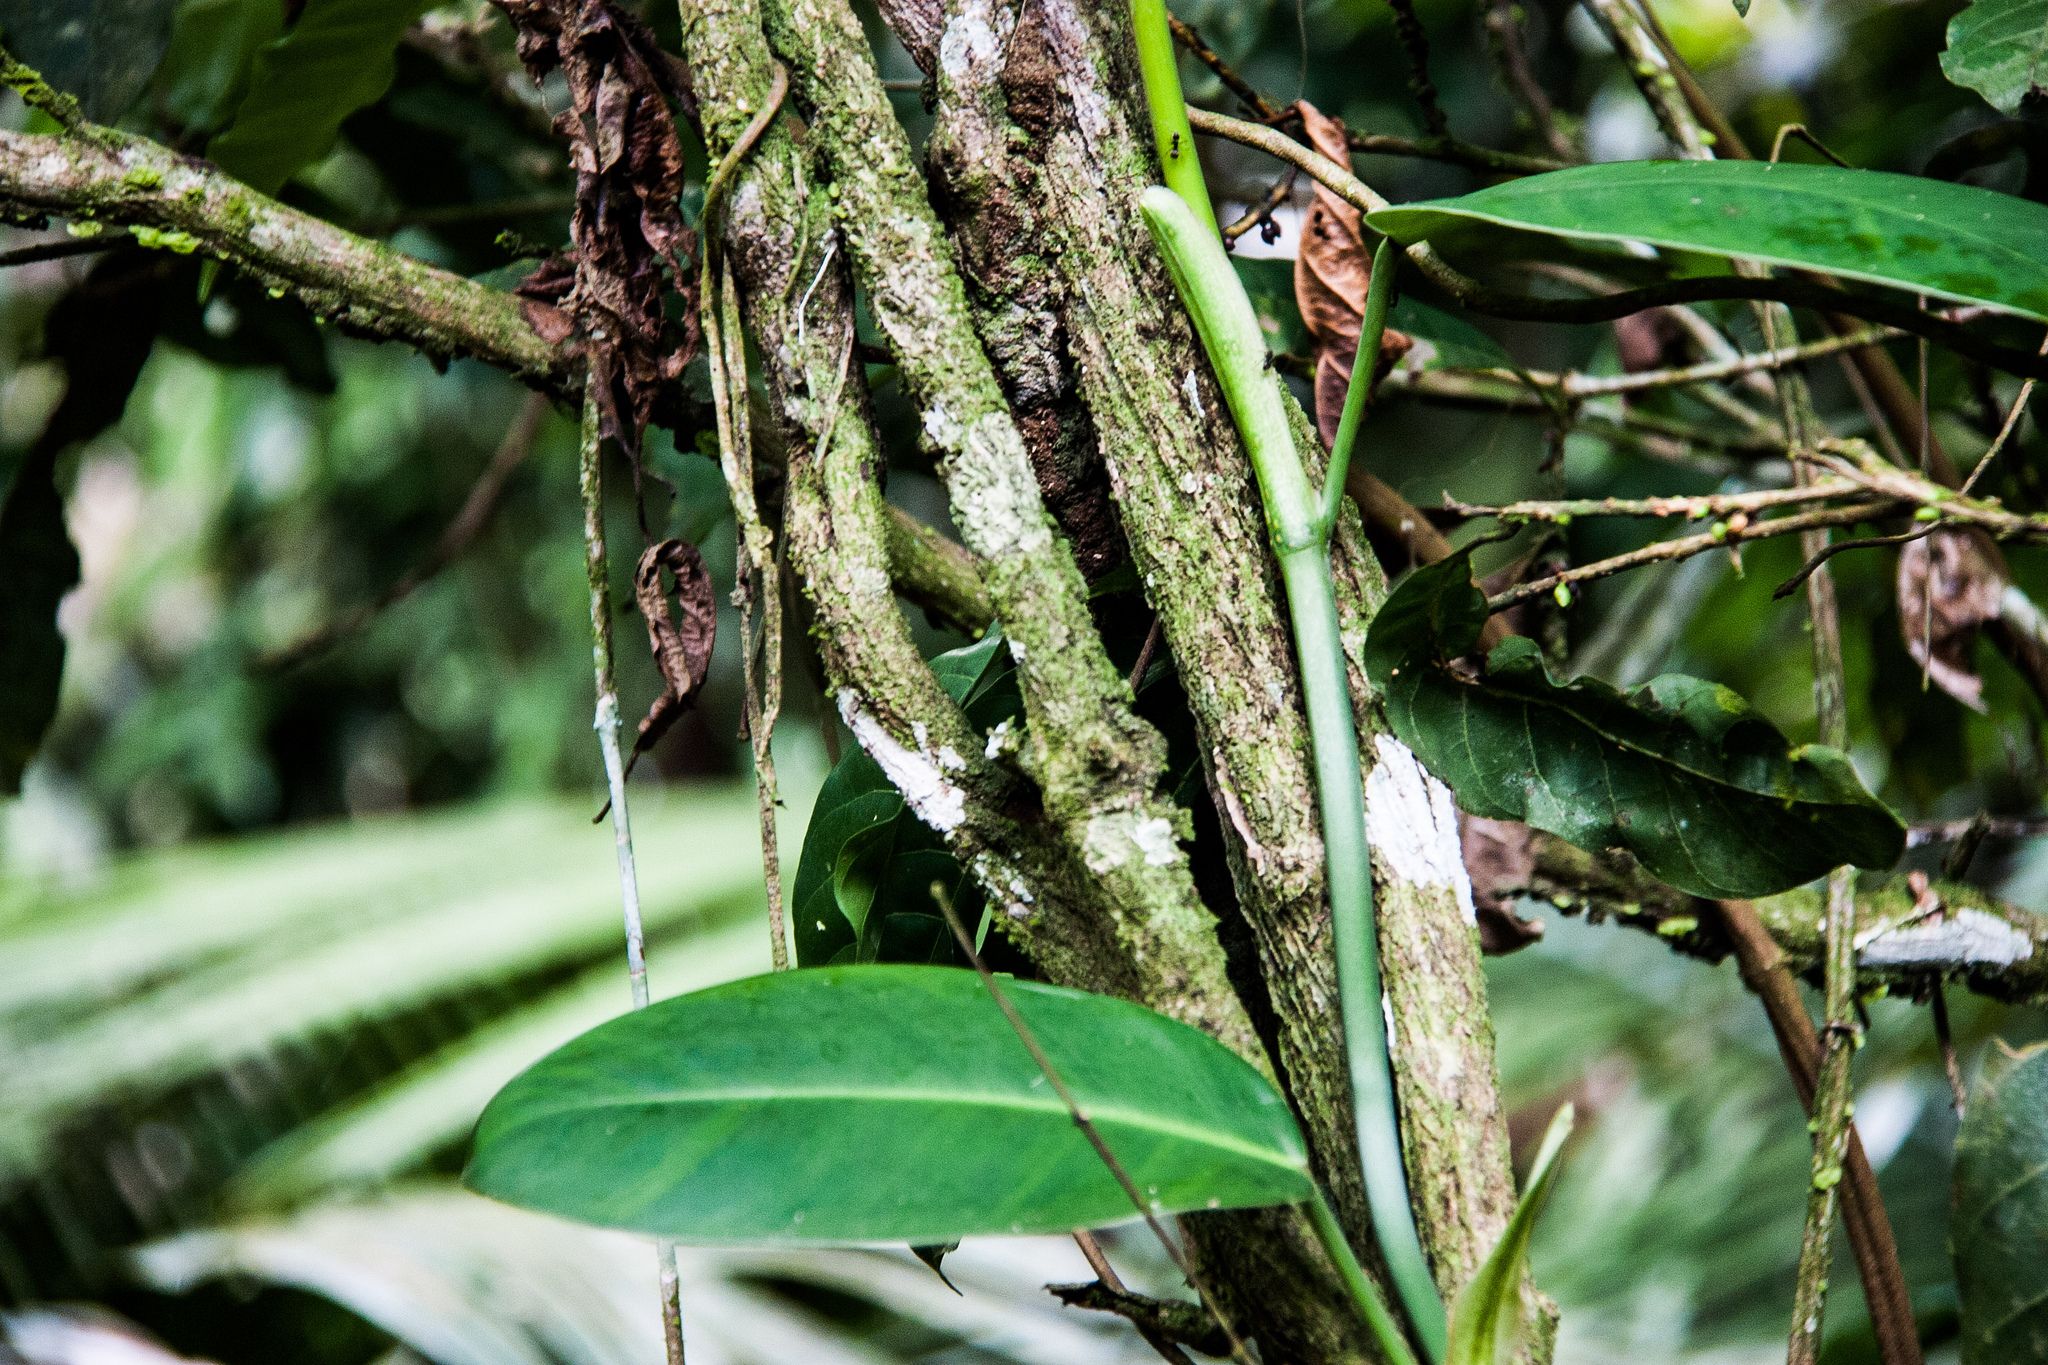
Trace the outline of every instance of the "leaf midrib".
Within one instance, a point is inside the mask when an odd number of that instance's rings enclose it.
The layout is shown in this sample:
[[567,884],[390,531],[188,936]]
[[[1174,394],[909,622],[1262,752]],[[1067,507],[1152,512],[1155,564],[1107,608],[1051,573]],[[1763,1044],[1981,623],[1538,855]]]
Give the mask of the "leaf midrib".
[[[1000,1109],[1056,1116],[1072,1121],[1066,1106],[1055,1097],[1045,1101],[1008,1095],[989,1095],[922,1089],[865,1089],[846,1087],[726,1087],[715,1089],[653,1092],[628,1096],[604,1097],[530,1110],[509,1120],[516,1126],[585,1111],[672,1105],[676,1106],[793,1101],[856,1101],[866,1104],[919,1104],[981,1109]],[[1082,1111],[1093,1125],[1108,1123],[1177,1138],[1251,1158],[1277,1168],[1305,1176],[1305,1165],[1267,1148],[1209,1130],[1164,1120],[1114,1105],[1082,1105]]]

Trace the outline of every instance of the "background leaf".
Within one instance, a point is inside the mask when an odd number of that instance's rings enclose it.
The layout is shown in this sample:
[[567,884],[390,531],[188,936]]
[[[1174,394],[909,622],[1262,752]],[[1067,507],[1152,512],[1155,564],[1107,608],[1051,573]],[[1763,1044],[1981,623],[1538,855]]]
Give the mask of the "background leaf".
[[407,28],[429,7],[428,0],[309,0],[294,27],[257,53],[248,91],[230,126],[208,145],[209,158],[263,193],[273,193],[332,147],[345,118],[382,97],[395,76],[393,52]]
[[2015,115],[2026,98],[2043,88],[2041,82],[2048,61],[2048,5],[2041,0],[1974,0],[1949,22],[1946,48],[1940,56],[1942,71],[1956,84],[1976,91],[2002,112]]
[[[945,967],[853,966],[771,974],[677,998],[602,1025],[536,1064],[500,1092],[483,1113],[466,1181],[476,1191],[539,1211],[701,1243],[947,1242],[968,1235],[1046,1232],[1125,1221],[1135,1212],[976,975]],[[1249,1065],[1200,1032],[1124,1001],[1016,980],[1005,988],[1124,1169],[1160,1212],[1292,1202],[1310,1192],[1302,1143],[1283,1101]]]
[[1471,679],[1447,664],[1473,647],[1486,614],[1485,597],[1471,581],[1467,554],[1415,571],[1396,588],[1370,627],[1366,663],[1396,732],[1474,815],[1523,821],[1590,849],[1625,847],[1654,875],[1693,894],[1718,897],[1765,895],[1799,885],[1842,863],[1888,868],[1903,850],[1903,827],[1863,788],[1843,755],[1820,746],[1794,747],[1734,693],[1702,680],[1667,674],[1626,695],[1592,678],[1561,685],[1551,680],[1533,641],[1518,636],[1493,651],[1483,677]]
[[2042,1292],[2043,1247],[2048,1244],[2048,1045],[2037,1045],[2015,1055],[1994,1045],[1971,1097],[1957,1138],[1954,1183],[1955,1206],[1951,1230],[1961,1307],[1963,1365],[2021,1365],[2048,1360],[2048,1296]]
[[1445,236],[1479,223],[1589,241],[1634,242],[1812,269],[1963,302],[1982,303],[2048,321],[2048,208],[2013,196],[1963,184],[1828,165],[1723,161],[1638,162],[1589,165],[1512,180],[1464,196],[1396,206],[1369,215],[1369,225],[1405,243]]
[[166,50],[176,0],[0,0],[0,33],[18,58],[39,70],[55,88],[78,97],[89,119],[109,123],[122,116],[149,82]]

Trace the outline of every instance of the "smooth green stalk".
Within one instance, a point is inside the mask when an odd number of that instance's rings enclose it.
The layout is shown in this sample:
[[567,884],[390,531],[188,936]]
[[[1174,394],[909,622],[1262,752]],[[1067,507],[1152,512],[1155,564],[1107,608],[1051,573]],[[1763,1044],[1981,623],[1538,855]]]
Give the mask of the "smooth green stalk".
[[1132,19],[1136,49],[1158,157],[1166,185],[1183,199],[1214,236],[1220,237],[1196,149],[1179,79],[1176,50],[1169,24],[1165,0],[1132,0]]
[[1224,251],[1182,199],[1166,187],[1152,187],[1142,197],[1143,212],[1199,334],[1250,456],[1287,595],[1309,726],[1325,847],[1327,888],[1332,909],[1341,1015],[1362,1170],[1373,1228],[1398,1298],[1429,1361],[1441,1361],[1447,1336],[1445,1311],[1422,1250],[1407,1192],[1383,1008],[1357,738],[1329,561],[1329,523],[1296,451],[1277,377],[1271,372],[1256,315]]
[[1315,1231],[1386,1358],[1387,1365],[1417,1365],[1414,1353],[1388,1308],[1351,1250],[1340,1223],[1322,1190],[1318,1186],[1307,1207]]
[[1351,377],[1330,453],[1321,507],[1321,522],[1327,528],[1334,526],[1344,492],[1346,475],[1373,382],[1393,294],[1397,252],[1391,240],[1383,237],[1374,255]]

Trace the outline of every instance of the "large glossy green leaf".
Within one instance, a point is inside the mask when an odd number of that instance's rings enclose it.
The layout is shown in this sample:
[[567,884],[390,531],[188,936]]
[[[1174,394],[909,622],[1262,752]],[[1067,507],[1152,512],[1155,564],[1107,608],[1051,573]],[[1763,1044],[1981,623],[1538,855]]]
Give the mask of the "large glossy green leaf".
[[90,118],[109,123],[123,114],[147,84],[166,50],[176,0],[0,0],[0,34],[19,58],[39,70],[53,86],[78,98]]
[[1960,1297],[1963,1365],[2023,1365],[2048,1361],[2048,1294],[2043,1291],[2043,1249],[2048,1246],[2048,1045],[2037,1045],[2015,1055],[1994,1047],[1970,1100],[1957,1138],[1951,1235]]
[[[971,1235],[1053,1232],[1128,1220],[1134,1209],[977,976],[961,969],[891,965],[835,967],[771,974],[676,998],[599,1026],[536,1064],[499,1093],[482,1115],[465,1183],[492,1197],[549,1213],[701,1243],[940,1243]],[[1126,1002],[1020,980],[1005,989],[1122,1166],[1158,1212],[1294,1202],[1311,1191],[1302,1142],[1283,1101],[1248,1064],[1200,1032]]]
[[198,132],[214,131],[224,124],[245,96],[257,52],[280,36],[285,18],[284,7],[273,0],[185,0],[178,11],[162,66],[158,89],[163,113],[179,126]]
[[1488,225],[1591,241],[1636,242],[1819,271],[2048,320],[2048,207],[1986,189],[1917,177],[1825,165],[1720,161],[1593,164],[1512,180],[1464,196],[1390,207],[1369,216],[1370,226],[1405,243],[1453,235],[1462,229]]
[[210,143],[207,155],[223,168],[265,193],[272,193],[331,148],[345,118],[382,97],[395,75],[393,54],[405,31],[429,5],[429,0],[309,0],[293,28],[257,53],[248,91],[230,126]]
[[1474,815],[1523,821],[1590,849],[1618,846],[1632,852],[1652,874],[1690,893],[1718,897],[1749,897],[1787,890],[1844,863],[1887,868],[1903,850],[1903,826],[1860,783],[1843,754],[1820,746],[1795,747],[1730,690],[1702,680],[1667,674],[1626,695],[1593,678],[1561,685],[1550,678],[1533,641],[1517,637],[1495,649],[1478,678],[1449,665],[1477,643],[1487,606],[1462,553],[1412,573],[1390,596],[1369,629],[1366,663],[1396,732]]
[[1452,1306],[1446,1365],[1508,1365],[1522,1344],[1521,1290],[1532,1231],[1555,1178],[1564,1145],[1574,1126],[1575,1110],[1568,1102],[1558,1110],[1545,1132],[1521,1196],[1501,1236],[1472,1279],[1458,1293]]
[[1940,58],[1943,71],[1953,83],[1979,92],[1990,103],[2007,114],[2017,113],[2023,100],[2043,87],[2048,77],[2048,4],[2041,0],[1974,0],[1949,22],[1946,48]]

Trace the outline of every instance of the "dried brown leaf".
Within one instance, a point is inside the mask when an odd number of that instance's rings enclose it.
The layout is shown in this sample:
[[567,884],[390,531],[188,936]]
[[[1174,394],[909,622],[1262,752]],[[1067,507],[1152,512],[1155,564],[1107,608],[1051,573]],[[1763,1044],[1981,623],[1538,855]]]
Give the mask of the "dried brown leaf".
[[1937,685],[1959,701],[1981,712],[1983,682],[1972,667],[1972,653],[1979,628],[1998,617],[2005,581],[1993,552],[1981,539],[1964,532],[1941,530],[1907,544],[1899,555],[1896,590],[1903,639],[1911,656]]
[[[1315,393],[1317,422],[1326,442],[1333,438],[1354,362],[1370,278],[1371,250],[1366,246],[1362,213],[1318,182],[1302,225],[1294,275],[1296,300],[1303,322],[1318,344]],[[1351,164],[1344,125],[1303,100],[1296,105],[1311,147],[1343,166]],[[1413,343],[1406,335],[1391,329],[1384,333],[1377,363],[1382,370],[1405,354]]]
[[[647,548],[635,569],[634,588],[636,602],[647,628],[652,656],[666,687],[640,724],[634,747],[637,752],[651,748],[677,719],[696,704],[708,673],[716,635],[716,605],[711,579],[698,548],[684,541],[668,539]],[[673,579],[672,587],[664,582],[664,572]]]
[[1470,881],[1483,953],[1502,956],[1527,946],[1544,936],[1544,923],[1519,916],[1514,907],[1529,885],[1536,867],[1531,827],[1515,822],[1460,815],[1461,848]]
[[[580,329],[605,435],[634,453],[662,392],[680,376],[699,339],[691,264],[696,239],[682,218],[683,152],[671,101],[688,104],[688,95],[646,23],[608,0],[494,0],[516,26],[519,55],[536,82],[559,69],[566,79],[571,100],[554,125],[568,141],[578,186],[571,228],[574,251],[573,288],[557,293],[545,266],[521,291],[525,297],[566,308]],[[681,325],[671,325],[665,304],[670,291],[684,296]]]

